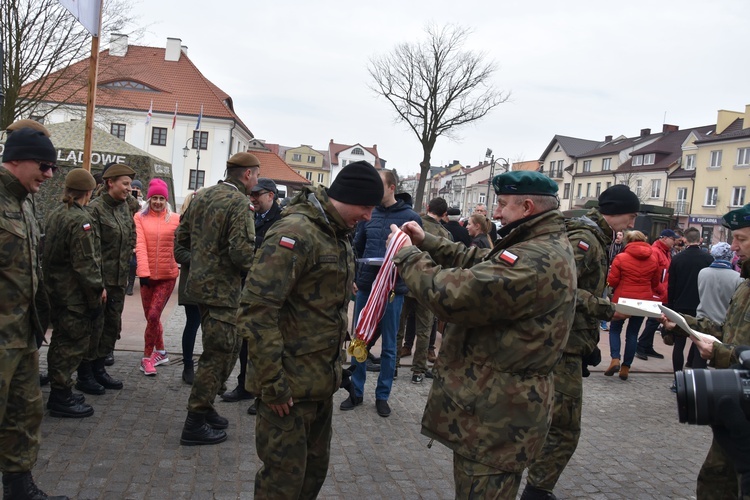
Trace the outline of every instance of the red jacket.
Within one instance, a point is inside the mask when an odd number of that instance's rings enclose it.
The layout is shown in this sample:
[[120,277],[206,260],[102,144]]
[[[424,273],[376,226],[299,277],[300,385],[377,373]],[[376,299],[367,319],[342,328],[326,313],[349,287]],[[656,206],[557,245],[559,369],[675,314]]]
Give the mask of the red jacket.
[[137,275],[141,277],[146,277],[157,280],[171,279],[177,277],[179,273],[178,267],[174,257],[174,234],[180,219],[179,214],[172,212],[168,221],[166,221],[166,211],[158,213],[151,210],[145,215],[140,211],[134,217],[136,229],[136,241]]
[[668,287],[669,269],[671,262],[671,249],[664,244],[659,238],[651,245],[658,260],[659,270],[659,285],[655,290],[660,298],[659,300],[664,304],[668,304]]
[[647,242],[632,242],[627,244],[622,252],[616,256],[612,263],[607,280],[609,286],[613,288],[614,293],[612,302],[617,303],[620,297],[645,300],[658,300],[655,296],[657,287],[660,282],[659,263],[655,252]]

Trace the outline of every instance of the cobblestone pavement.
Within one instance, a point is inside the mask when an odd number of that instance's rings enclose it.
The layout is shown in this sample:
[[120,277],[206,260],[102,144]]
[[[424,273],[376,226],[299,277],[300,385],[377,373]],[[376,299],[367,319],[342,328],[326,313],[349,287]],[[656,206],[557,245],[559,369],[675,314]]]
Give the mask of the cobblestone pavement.
[[[85,398],[95,409],[94,417],[78,420],[57,419],[44,414],[42,447],[34,474],[40,487],[51,493],[64,494],[80,499],[223,499],[252,498],[254,475],[260,465],[254,446],[254,418],[245,412],[250,402],[224,403],[217,398],[217,410],[230,420],[227,442],[215,446],[185,447],[178,445],[190,388],[181,381],[180,337],[184,323],[184,310],[171,301],[164,315],[165,341],[172,364],[160,366],[156,377],[145,377],[138,369],[142,350],[143,315],[137,291],[126,303],[123,338],[116,354],[116,364],[108,371],[125,382],[125,389]],[[638,367],[662,373],[632,372],[628,382],[596,372],[584,381],[583,430],[579,448],[554,491],[560,499],[635,499],[694,498],[695,479],[711,440],[709,428],[678,424],[674,395],[668,389],[672,377],[666,360],[649,360]],[[422,385],[411,384],[408,367],[402,367],[391,396],[392,416],[381,419],[374,409],[375,374],[369,372],[365,393],[365,404],[350,413],[337,410],[345,395],[342,390],[334,396],[334,430],[329,475],[319,498],[453,499],[452,453],[437,442],[428,450],[426,438],[420,434],[420,419],[431,384],[427,378]],[[605,333],[601,347],[608,362]],[[46,365],[46,346],[42,350],[42,366]],[[234,388],[236,371],[227,383]],[[196,357],[201,351],[200,338],[196,346]],[[50,389],[44,388],[45,404]]]

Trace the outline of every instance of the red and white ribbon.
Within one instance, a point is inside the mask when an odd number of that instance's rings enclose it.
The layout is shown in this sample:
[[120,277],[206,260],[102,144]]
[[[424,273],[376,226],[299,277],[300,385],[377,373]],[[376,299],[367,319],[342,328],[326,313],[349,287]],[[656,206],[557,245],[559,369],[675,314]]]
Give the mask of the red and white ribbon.
[[360,313],[355,330],[356,338],[360,339],[366,344],[371,338],[378,324],[383,316],[389,300],[389,295],[394,289],[397,277],[397,269],[392,260],[399,250],[409,243],[409,238],[403,231],[399,230],[392,236],[386,251],[383,263],[373,284],[372,290],[364,307]]

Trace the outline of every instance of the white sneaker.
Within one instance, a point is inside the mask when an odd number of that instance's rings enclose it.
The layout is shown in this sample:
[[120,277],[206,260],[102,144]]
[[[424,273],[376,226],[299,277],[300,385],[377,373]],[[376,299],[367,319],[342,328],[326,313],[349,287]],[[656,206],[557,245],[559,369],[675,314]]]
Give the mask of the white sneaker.
[[157,372],[153,362],[152,357],[143,357],[140,366],[140,370],[147,376],[156,376]]
[[156,350],[151,354],[151,358],[154,367],[164,364],[170,363],[169,362],[168,354],[166,352],[163,354]]

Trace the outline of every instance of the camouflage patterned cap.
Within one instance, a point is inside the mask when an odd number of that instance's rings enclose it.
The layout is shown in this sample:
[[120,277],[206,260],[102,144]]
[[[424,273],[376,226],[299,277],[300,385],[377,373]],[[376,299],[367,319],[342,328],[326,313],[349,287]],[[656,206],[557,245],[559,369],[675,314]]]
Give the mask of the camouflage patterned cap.
[[734,230],[747,227],[750,227],[750,203],[740,208],[729,212],[723,216],[723,226],[729,228],[730,230]]
[[535,171],[512,171],[495,176],[492,180],[493,187],[497,195],[534,195],[557,196],[558,185],[547,176]]

